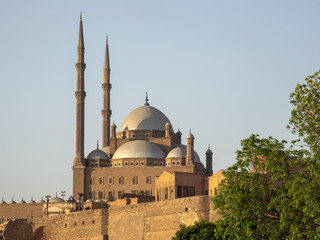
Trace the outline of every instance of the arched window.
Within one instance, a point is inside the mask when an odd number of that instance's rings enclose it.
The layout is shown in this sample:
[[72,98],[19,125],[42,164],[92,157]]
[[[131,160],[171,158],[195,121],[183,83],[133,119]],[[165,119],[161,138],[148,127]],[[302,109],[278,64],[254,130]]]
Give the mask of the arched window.
[[109,177],[108,180],[109,185],[110,184],[114,184],[114,178],[113,177]]
[[119,184],[124,184],[124,176],[120,176],[122,177],[119,177]]
[[99,184],[104,184],[104,180],[103,177],[100,177],[99,180]]
[[151,184],[151,176],[147,176],[146,179],[146,184]]
[[133,184],[138,184],[138,177],[136,176],[134,177],[133,178]]

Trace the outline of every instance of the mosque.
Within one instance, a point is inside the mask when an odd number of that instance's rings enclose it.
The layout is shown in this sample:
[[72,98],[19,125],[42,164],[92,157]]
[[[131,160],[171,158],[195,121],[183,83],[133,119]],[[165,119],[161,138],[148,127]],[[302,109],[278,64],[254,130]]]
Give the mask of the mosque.
[[106,43],[102,88],[103,92],[102,125],[102,146],[92,150],[85,156],[84,150],[85,108],[85,71],[86,65],[84,59],[85,52],[82,17],[80,17],[76,70],[77,74],[75,97],[76,101],[76,142],[75,155],[72,167],[73,173],[73,196],[66,201],[62,198],[46,196],[46,202],[42,200],[36,202],[32,199],[27,203],[22,199],[18,204],[13,200],[7,203],[3,199],[0,203],[0,239],[20,239],[24,240],[35,239],[95,239],[99,240],[120,239],[171,239],[182,224],[190,225],[197,221],[215,221],[220,218],[213,206],[210,198],[216,194],[220,183],[223,178],[222,170],[214,174],[212,170],[212,152],[209,148],[205,153],[207,166],[203,165],[198,154],[193,147],[195,139],[191,131],[186,137],[186,145],[182,145],[182,134],[179,130],[175,132],[172,124],[165,114],[155,107],[151,106],[147,94],[144,104],[130,112],[123,121],[118,131],[116,125],[111,123],[112,112],[110,107],[111,91],[109,51],[108,39]]
[[[104,69],[104,76],[102,86],[103,93],[102,126],[102,149],[98,146],[85,157],[84,153],[85,105],[85,81],[84,74],[86,66],[84,59],[84,51],[85,53],[82,19],[80,20],[76,67],[77,75],[77,88],[75,93],[76,101],[76,152],[73,164],[73,194],[74,198],[84,197],[84,200],[91,199],[120,199],[124,193],[141,194],[148,196],[155,196],[156,200],[171,199],[208,194],[207,178],[212,174],[212,152],[209,148],[206,153],[206,167],[201,163],[199,155],[194,149],[194,137],[191,132],[186,136],[187,145],[181,144],[182,134],[179,130],[175,132],[170,120],[159,110],[149,104],[148,96],[146,95],[145,103],[128,114],[122,123],[118,132],[115,124],[109,125],[112,112],[110,108],[111,92],[109,50],[108,39],[106,43]],[[169,175],[172,179],[171,183],[167,181]]]

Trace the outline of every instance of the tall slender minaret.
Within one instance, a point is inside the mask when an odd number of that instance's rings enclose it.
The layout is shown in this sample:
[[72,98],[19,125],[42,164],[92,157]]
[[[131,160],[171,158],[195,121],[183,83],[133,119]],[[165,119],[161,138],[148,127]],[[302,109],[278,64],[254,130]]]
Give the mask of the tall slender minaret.
[[106,40],[105,56],[104,69],[103,68],[104,76],[104,80],[102,85],[103,93],[103,108],[101,112],[102,116],[102,148],[103,148],[110,145],[110,120],[112,112],[110,108],[110,92],[111,88],[110,79],[110,68],[109,57],[108,36]]
[[77,50],[77,62],[75,65],[77,73],[77,85],[75,93],[76,101],[76,153],[73,164],[73,197],[76,199],[84,195],[85,188],[84,177],[85,170],[84,147],[84,117],[85,99],[86,93],[84,89],[84,73],[86,66],[84,62],[84,41],[83,34],[82,17],[82,13],[80,16],[79,32],[79,36]]
[[84,118],[85,112],[84,114],[85,101],[86,93],[84,89],[84,73],[86,66],[84,62],[84,49],[85,51],[84,44],[83,32],[82,19],[82,15],[80,15],[79,34],[78,44],[77,49],[77,62],[75,65],[77,73],[77,87],[75,92],[76,102],[76,151],[75,162],[84,162]]

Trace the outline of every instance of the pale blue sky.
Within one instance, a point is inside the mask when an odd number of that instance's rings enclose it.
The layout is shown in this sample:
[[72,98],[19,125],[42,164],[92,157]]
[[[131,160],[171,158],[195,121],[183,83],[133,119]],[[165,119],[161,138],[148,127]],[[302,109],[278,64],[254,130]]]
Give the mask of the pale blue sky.
[[86,96],[85,154],[95,148],[97,139],[101,140],[101,120],[102,92],[101,88],[105,38],[109,34],[112,90],[111,100],[112,118],[119,128],[127,113],[144,103],[145,91],[149,92],[150,104],[159,109],[170,119],[175,130],[181,129],[184,142],[190,127],[195,137],[195,147],[203,162],[205,149],[210,144],[214,154],[214,172],[235,162],[235,151],[240,148],[240,140],[247,137],[252,133],[258,133],[264,137],[271,135],[280,139],[292,139],[291,134],[286,128],[290,115],[289,95],[304,78],[318,70],[320,61],[319,1],[153,1],[17,1],[0,1],[0,164],[0,196],[9,201],[12,195],[17,202],[23,197],[28,201],[32,195],[38,200],[42,196],[65,190],[69,196],[72,190],[72,165],[75,149],[75,92],[76,74],[75,68],[79,18],[79,12],[83,11],[85,45],[86,49],[85,60],[87,67],[85,74]]

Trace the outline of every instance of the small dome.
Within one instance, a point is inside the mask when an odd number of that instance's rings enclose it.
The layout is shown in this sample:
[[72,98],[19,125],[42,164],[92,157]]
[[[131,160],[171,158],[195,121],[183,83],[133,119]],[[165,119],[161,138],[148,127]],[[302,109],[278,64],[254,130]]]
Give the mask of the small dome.
[[37,203],[33,200],[33,196],[30,201],[28,202],[32,204],[35,203]]
[[12,197],[12,200],[8,203],[11,204],[16,204],[16,203],[13,199]]
[[193,138],[194,139],[193,133],[192,135],[191,132],[187,135],[187,138]]
[[[181,158],[186,157],[187,151],[187,146],[185,145],[181,145],[173,149],[168,153],[167,158]],[[194,152],[195,158],[195,162],[197,162],[201,163],[200,158],[197,152],[195,150]]]
[[212,154],[212,152],[210,148],[208,148],[208,151],[207,149],[206,154]]
[[182,135],[181,131],[179,130],[175,133],[178,135]]
[[119,147],[116,151],[113,156],[113,159],[130,158],[165,158],[166,156],[164,152],[155,144],[144,140],[135,140],[126,143]]
[[104,201],[100,199],[98,199],[94,202],[103,202],[104,204]]
[[6,203],[2,197],[2,201],[0,202],[0,206],[2,204],[6,204]]
[[86,202],[86,203],[90,203],[95,201],[91,199],[87,199]]
[[62,198],[56,197],[52,197],[54,198],[49,199],[49,203],[60,203],[65,202]]
[[22,197],[22,200],[18,203],[22,204],[26,203],[23,199]]
[[43,201],[43,196],[42,199],[39,200],[38,203],[45,203],[44,199]]
[[[120,132],[128,130],[160,130],[165,131],[165,127],[166,123],[168,123],[172,126],[172,125],[167,117],[159,110],[158,109],[148,105],[144,105],[142,106],[137,108],[128,114],[126,118],[124,120],[120,128]],[[174,131],[173,130],[171,126],[171,131]]]
[[105,160],[109,159],[109,156],[103,151],[99,149],[96,149],[92,151],[87,155],[86,159],[87,158],[89,160],[96,160],[101,159]]

